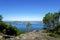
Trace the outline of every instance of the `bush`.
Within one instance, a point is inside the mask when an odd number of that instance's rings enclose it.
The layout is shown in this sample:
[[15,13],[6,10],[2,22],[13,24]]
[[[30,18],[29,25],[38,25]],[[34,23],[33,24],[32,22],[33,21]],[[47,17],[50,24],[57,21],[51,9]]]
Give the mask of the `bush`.
[[3,22],[2,19],[3,18],[0,14],[0,32],[4,33],[2,34],[11,35],[15,35],[16,36],[21,34],[25,32],[23,31],[18,30],[15,26],[9,25]]
[[0,32],[4,33],[2,34],[11,35],[15,35],[16,36],[21,34],[25,32],[23,31],[18,30],[15,26],[9,25],[3,22],[0,22]]
[[60,38],[60,35],[52,33],[50,33],[49,36],[57,38]]

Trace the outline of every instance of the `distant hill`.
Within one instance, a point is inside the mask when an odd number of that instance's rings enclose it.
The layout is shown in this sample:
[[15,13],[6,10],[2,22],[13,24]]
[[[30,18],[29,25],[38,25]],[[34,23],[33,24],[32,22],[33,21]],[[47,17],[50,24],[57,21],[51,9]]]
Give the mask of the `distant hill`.
[[39,24],[44,22],[40,21],[4,21],[5,23],[12,24],[27,24],[25,23],[30,22],[32,24]]

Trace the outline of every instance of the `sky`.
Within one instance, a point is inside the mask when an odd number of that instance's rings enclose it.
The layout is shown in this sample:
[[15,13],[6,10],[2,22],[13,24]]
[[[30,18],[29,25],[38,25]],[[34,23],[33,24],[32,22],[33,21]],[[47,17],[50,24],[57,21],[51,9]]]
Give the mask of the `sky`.
[[0,15],[4,16],[3,17],[3,21],[42,21],[44,16],[45,16],[46,13],[51,12],[56,12],[60,11],[60,0],[0,0]]

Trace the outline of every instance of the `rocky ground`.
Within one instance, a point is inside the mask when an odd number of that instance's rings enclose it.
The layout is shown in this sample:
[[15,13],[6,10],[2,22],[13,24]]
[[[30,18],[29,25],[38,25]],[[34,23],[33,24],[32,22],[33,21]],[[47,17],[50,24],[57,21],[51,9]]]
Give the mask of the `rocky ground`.
[[43,33],[43,31],[41,29],[40,31],[34,30],[36,31],[25,33],[26,34],[22,34],[16,37],[4,39],[3,36],[0,35],[0,40],[60,40],[60,38],[56,38],[50,37],[46,34],[48,33]]

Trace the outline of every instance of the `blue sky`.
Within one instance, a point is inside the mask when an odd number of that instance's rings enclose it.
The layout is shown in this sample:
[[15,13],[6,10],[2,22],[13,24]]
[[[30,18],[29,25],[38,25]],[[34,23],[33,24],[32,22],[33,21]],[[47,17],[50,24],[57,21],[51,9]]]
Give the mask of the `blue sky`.
[[41,21],[46,13],[49,12],[55,12],[60,11],[60,0],[0,0],[0,13],[3,17],[3,20],[6,21]]

